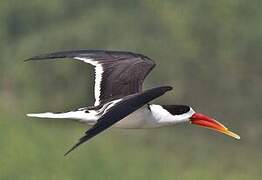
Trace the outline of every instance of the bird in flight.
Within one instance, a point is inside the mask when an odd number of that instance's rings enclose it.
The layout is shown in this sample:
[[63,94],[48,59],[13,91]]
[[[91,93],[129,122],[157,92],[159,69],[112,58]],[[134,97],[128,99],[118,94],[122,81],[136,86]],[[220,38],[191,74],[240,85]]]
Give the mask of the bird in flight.
[[148,104],[153,100],[163,95],[168,91],[172,90],[172,86],[162,86],[142,91],[143,81],[150,72],[155,66],[154,61],[145,55],[131,52],[119,51],[95,50],[74,50],[72,51],[65,51],[57,52],[35,56],[24,61],[45,60],[60,60],[69,58],[93,65],[95,68],[95,85],[94,89],[95,101],[94,106],[84,107],[72,111],[55,113],[51,112],[27,114],[28,117],[49,118],[54,118],[71,119],[86,123],[91,126],[73,147],[64,154],[66,155],[83,143],[89,140],[110,127],[139,129],[144,128],[156,128],[165,126],[169,126],[180,123],[189,123],[208,128],[225,134],[240,140],[240,136],[228,130],[225,126],[214,119],[200,113],[195,112],[192,107],[185,105],[166,105]]

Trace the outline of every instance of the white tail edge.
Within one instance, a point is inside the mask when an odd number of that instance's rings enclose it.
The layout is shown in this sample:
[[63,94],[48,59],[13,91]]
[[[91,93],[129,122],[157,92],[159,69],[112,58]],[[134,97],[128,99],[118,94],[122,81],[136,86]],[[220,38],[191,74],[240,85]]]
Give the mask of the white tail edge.
[[60,119],[73,119],[77,120],[81,122],[92,123],[96,122],[97,118],[98,120],[97,113],[98,112],[92,111],[87,112],[84,110],[80,110],[78,111],[72,111],[61,113],[54,113],[50,112],[40,113],[33,113],[25,114],[29,117],[45,118]]
[[29,117],[33,117],[44,118],[72,118],[72,113],[69,112],[65,113],[56,113],[46,112],[44,113],[35,113],[25,114]]

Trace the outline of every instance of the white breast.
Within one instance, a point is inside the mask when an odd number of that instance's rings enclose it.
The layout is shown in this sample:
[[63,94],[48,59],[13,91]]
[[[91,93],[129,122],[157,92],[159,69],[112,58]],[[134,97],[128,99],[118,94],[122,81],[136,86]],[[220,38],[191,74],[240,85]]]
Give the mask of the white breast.
[[143,106],[143,107],[137,110],[126,117],[118,122],[114,125],[113,126],[113,127],[122,128],[148,128],[151,126],[152,126],[150,122],[152,122],[153,118],[151,111],[149,110],[147,106]]
[[[173,115],[171,114],[161,106],[159,105],[151,104],[150,106],[146,105],[132,113],[123,119],[114,124],[113,127],[120,128],[140,129],[143,128],[155,128],[160,127],[167,126],[183,122],[189,121],[189,117],[191,117],[194,112],[192,109],[187,113],[180,115]],[[90,121],[91,119],[84,121],[91,125],[93,125],[99,117],[97,114],[97,118]]]
[[174,116],[164,109],[159,105],[151,104],[149,110],[148,105],[147,105],[139,109],[125,118],[121,120],[112,127],[125,128],[155,128],[160,127],[167,126],[178,123],[183,122],[188,118],[183,115],[178,116]]

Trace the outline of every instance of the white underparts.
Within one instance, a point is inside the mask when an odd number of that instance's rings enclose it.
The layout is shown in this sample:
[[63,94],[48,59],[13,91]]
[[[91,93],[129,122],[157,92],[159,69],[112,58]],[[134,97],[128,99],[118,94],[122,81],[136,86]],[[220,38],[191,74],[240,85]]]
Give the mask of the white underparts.
[[[122,128],[131,128],[135,129],[148,128],[155,128],[172,125],[178,123],[189,122],[189,118],[196,112],[191,108],[189,112],[179,115],[172,115],[160,105],[151,104],[153,105],[146,105],[132,113],[115,124],[114,123],[113,127]],[[113,106],[122,99],[120,99],[113,101],[106,104],[99,110],[86,110],[86,108],[81,108],[76,111],[72,111],[63,113],[50,113],[52,112],[33,114],[26,114],[31,117],[48,118],[53,118],[74,119],[91,125],[95,124],[100,117],[105,113]]]

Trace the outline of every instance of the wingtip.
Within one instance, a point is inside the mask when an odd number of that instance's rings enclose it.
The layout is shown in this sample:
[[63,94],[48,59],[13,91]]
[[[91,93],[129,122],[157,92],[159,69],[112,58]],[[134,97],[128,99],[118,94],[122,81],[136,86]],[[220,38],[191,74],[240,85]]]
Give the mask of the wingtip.
[[31,57],[24,60],[24,62],[26,62],[36,60],[40,60],[42,58],[39,56],[33,56],[35,57]]
[[66,151],[68,152],[64,153],[64,157],[65,157],[72,151]]
[[23,61],[26,62],[36,60],[46,59],[47,58],[43,55],[36,55],[38,56],[34,56],[26,59]]
[[65,154],[64,152],[64,156],[66,156],[76,148],[74,145],[71,149],[69,149]]
[[28,58],[22,61],[26,62],[33,60],[31,59],[33,58]]
[[167,90],[173,90],[173,87],[171,86],[167,86]]
[[80,143],[78,143],[76,144],[67,151],[64,155],[65,156],[66,156],[80,145]]
[[160,86],[159,88],[162,88],[167,91],[173,90],[173,87],[168,85],[164,86]]

